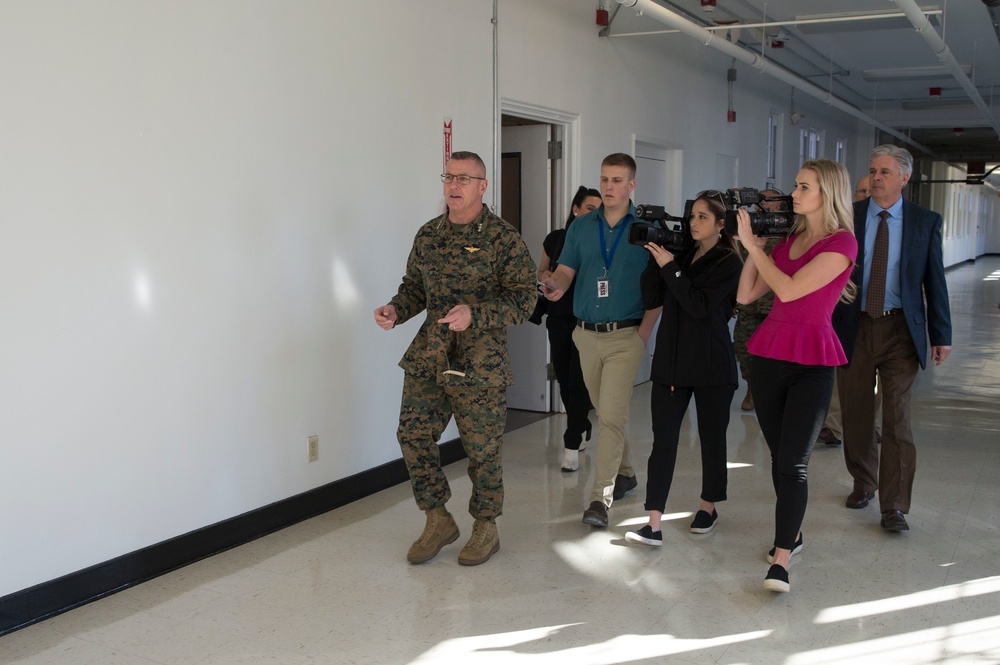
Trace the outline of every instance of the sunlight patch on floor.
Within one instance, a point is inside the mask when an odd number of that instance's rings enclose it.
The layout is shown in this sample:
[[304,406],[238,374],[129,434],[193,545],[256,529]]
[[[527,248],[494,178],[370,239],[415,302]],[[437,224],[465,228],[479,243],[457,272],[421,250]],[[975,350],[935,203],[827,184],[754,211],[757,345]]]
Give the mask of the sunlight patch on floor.
[[982,619],[957,623],[880,638],[870,639],[843,645],[794,654],[785,661],[785,665],[887,665],[897,663],[917,665],[948,662],[953,663],[1000,663],[1000,615]]
[[473,663],[477,665],[504,664],[519,664],[564,662],[576,665],[613,665],[617,663],[639,662],[661,657],[765,638],[773,631],[766,630],[702,639],[680,639],[670,635],[622,635],[603,642],[568,648],[554,648],[549,651],[527,652],[517,649],[543,638],[556,636],[562,629],[576,624],[565,624],[513,632],[460,638],[444,641],[411,662],[411,665],[440,665],[456,663]]
[[952,600],[1000,592],[1000,576],[994,576],[919,592],[872,601],[824,609],[817,616],[815,623],[822,624],[831,623],[909,609]]

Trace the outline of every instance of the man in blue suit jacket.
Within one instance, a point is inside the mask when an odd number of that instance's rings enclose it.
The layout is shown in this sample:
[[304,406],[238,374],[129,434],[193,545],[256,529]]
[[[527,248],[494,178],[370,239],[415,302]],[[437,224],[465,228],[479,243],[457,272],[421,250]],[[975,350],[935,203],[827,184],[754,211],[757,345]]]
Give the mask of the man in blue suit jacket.
[[[839,305],[832,318],[850,364],[837,370],[838,390],[843,416],[845,462],[855,485],[845,504],[850,508],[865,508],[878,490],[882,519],[881,526],[892,532],[910,529],[903,515],[909,512],[916,459],[916,453],[910,422],[910,393],[918,371],[926,366],[928,337],[933,361],[939,366],[951,351],[951,320],[942,256],[942,216],[902,199],[902,191],[912,172],[912,157],[906,149],[884,144],[872,150],[869,170],[871,197],[854,204],[854,223],[858,246],[858,258],[851,279],[859,288],[859,296],[852,303]],[[887,211],[888,245],[884,305],[878,308],[876,295],[869,304],[869,291],[875,242],[883,211]],[[876,370],[881,382],[883,413],[881,456],[873,434],[875,429],[873,396]]]

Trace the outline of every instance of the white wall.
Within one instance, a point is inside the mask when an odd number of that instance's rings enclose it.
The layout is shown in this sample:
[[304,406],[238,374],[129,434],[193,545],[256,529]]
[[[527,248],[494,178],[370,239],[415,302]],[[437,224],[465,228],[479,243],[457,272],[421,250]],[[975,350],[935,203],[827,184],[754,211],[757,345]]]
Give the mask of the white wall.
[[[0,483],[7,508],[0,513],[0,597],[399,458],[395,429],[402,375],[396,364],[419,322],[385,334],[374,326],[370,312],[395,292],[415,229],[440,210],[441,120],[455,119],[454,148],[475,150],[492,164],[491,0],[385,0],[365,3],[312,0],[37,1],[3,4],[0,15],[0,262]],[[580,179],[595,186],[601,158],[641,140],[684,150],[684,196],[711,186],[717,154],[738,156],[742,185],[763,184],[767,112],[787,110],[789,89],[738,64],[737,123],[725,123],[727,58],[684,38],[598,39],[593,4],[574,0],[506,0],[500,3],[501,97],[580,115]],[[816,101],[797,96],[796,107],[814,124],[857,145],[854,169],[865,168],[870,130]],[[797,170],[797,128],[786,125],[780,184],[787,189]],[[320,461],[306,464],[306,437],[320,436]]]
[[[441,210],[442,118],[453,117],[455,146],[489,155],[492,149],[491,2],[452,0],[371,3],[255,0],[4,2],[0,14],[0,271],[0,483],[7,508],[0,512],[0,596],[299,493],[399,457],[394,435],[402,373],[396,366],[417,324],[385,335],[373,324],[371,310],[395,293],[415,228]],[[306,464],[306,437],[320,438],[320,461]]]
[[931,171],[930,178],[938,182],[931,184],[928,206],[942,215],[944,221],[943,238],[943,262],[946,267],[959,264],[986,253],[1000,253],[1000,202],[997,197],[997,191],[987,185],[964,185],[966,172],[948,164],[936,162]]

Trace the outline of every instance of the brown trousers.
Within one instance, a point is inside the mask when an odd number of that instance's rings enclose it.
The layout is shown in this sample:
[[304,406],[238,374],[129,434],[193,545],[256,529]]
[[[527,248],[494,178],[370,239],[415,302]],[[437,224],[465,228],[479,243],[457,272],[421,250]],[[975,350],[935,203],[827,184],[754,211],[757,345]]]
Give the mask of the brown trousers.
[[[850,366],[837,369],[838,391],[841,405],[844,435],[844,452],[847,469],[853,478],[855,490],[878,491],[881,511],[894,510],[909,511],[916,465],[916,451],[910,424],[910,403],[911,391],[919,369],[919,362],[903,313],[873,319],[861,315],[855,349]],[[874,393],[876,370],[879,376],[883,410],[881,456],[874,438]]]

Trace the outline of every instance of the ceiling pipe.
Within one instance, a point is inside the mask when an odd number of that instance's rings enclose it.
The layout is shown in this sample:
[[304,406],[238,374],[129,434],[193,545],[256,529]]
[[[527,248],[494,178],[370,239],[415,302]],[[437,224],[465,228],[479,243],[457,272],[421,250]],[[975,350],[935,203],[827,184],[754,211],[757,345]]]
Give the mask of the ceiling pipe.
[[[856,16],[835,17],[818,19],[795,19],[784,21],[775,21],[751,23],[744,23],[722,24],[714,26],[701,26],[707,31],[726,31],[735,28],[760,28],[764,29],[773,27],[792,26],[852,22],[882,20],[889,18],[905,18],[904,13],[891,13]],[[681,31],[677,29],[628,33],[618,33],[613,37],[627,37],[660,34],[674,34]],[[937,15],[944,14],[943,10],[927,10],[926,15]]]
[[1000,0],[982,0],[989,13],[991,22],[999,43],[1000,41]]
[[641,13],[649,16],[699,41],[705,46],[709,46],[747,64],[762,73],[766,73],[810,95],[843,112],[860,119],[933,157],[940,157],[929,149],[893,128],[880,122],[865,112],[812,83],[747,49],[727,41],[719,36],[650,0],[616,0],[620,5],[634,8]]
[[983,99],[978,90],[966,74],[951,52],[949,48],[930,24],[919,8],[914,0],[892,0],[908,18],[917,32],[928,44],[940,60],[949,70],[955,79],[980,111],[987,122],[1000,138],[1000,124]]

